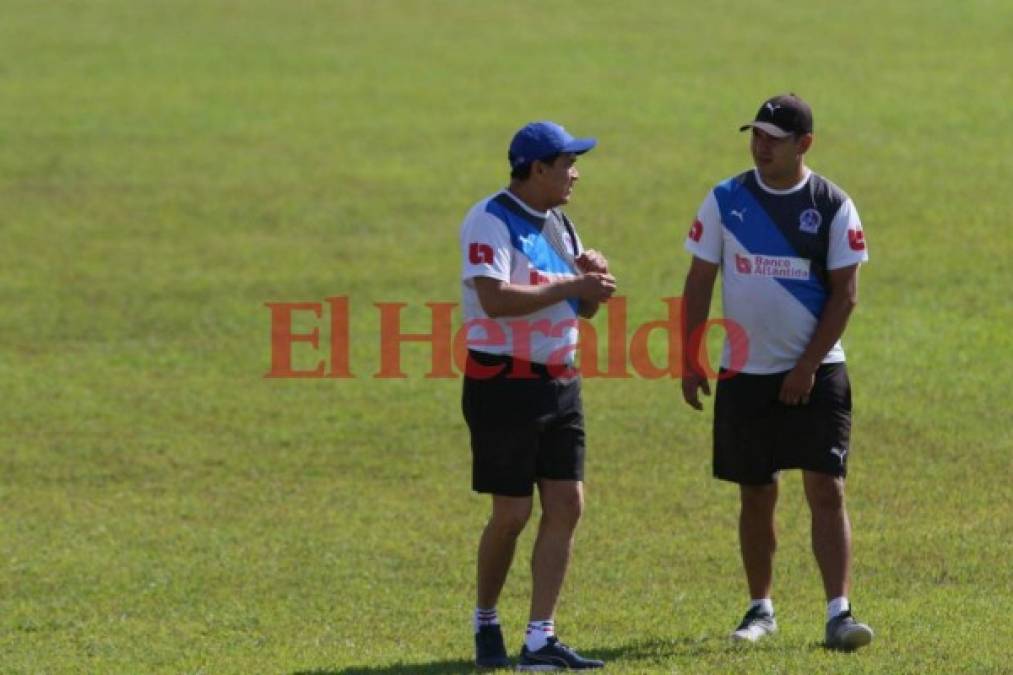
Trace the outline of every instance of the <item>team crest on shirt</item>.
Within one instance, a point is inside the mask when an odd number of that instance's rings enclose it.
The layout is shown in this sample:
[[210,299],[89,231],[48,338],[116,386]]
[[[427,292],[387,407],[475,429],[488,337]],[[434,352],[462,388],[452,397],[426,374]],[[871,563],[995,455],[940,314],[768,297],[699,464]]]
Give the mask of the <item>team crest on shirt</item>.
[[800,231],[811,234],[817,234],[822,221],[822,217],[820,213],[817,209],[810,208],[801,213],[799,219],[799,227]]

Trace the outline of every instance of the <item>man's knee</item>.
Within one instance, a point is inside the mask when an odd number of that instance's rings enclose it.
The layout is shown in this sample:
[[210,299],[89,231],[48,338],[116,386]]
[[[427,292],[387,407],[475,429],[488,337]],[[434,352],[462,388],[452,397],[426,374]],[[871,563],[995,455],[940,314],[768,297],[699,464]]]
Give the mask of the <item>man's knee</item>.
[[584,500],[582,488],[580,482],[547,481],[541,485],[541,497],[543,518],[552,523],[575,528],[584,511]]
[[777,483],[762,485],[740,485],[740,497],[742,506],[744,510],[752,511],[763,510],[772,510],[777,501],[778,491]]
[[522,532],[528,521],[532,510],[532,498],[517,498],[494,496],[492,515],[487,526],[502,535],[516,537]]
[[815,512],[839,511],[844,508],[845,494],[843,478],[812,472],[807,472],[804,477],[806,497],[811,510]]

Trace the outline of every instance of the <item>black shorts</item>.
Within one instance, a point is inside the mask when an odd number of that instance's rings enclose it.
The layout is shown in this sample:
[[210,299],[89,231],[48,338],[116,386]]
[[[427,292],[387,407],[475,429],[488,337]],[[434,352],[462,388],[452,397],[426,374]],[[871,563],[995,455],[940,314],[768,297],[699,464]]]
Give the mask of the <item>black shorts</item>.
[[715,477],[746,485],[762,485],[775,482],[779,470],[797,468],[842,477],[846,476],[852,411],[850,384],[845,363],[822,364],[816,372],[814,386],[807,405],[786,406],[778,401],[781,384],[787,373],[764,375],[738,374],[718,382],[715,400],[713,470]]
[[585,438],[580,376],[555,377],[543,365],[522,363],[522,367],[530,367],[531,377],[509,377],[515,365],[511,357],[469,351],[469,362],[489,366],[504,365],[502,373],[492,377],[472,377],[465,373],[461,406],[470,431],[473,461],[472,488],[477,492],[508,496],[532,496],[534,483],[541,478],[561,480],[583,480]]

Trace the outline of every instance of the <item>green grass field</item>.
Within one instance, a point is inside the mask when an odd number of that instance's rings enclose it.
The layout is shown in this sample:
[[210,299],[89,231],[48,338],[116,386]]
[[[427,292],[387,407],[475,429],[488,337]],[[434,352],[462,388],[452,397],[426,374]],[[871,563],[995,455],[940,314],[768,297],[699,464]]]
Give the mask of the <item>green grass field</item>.
[[[862,301],[845,338],[857,406],[848,499],[855,531],[854,606],[878,633],[871,648],[850,656],[821,650],[823,602],[799,475],[783,480],[775,592],[782,632],[755,650],[735,650],[725,642],[747,599],[735,539],[737,491],[710,478],[709,418],[685,407],[674,380],[588,380],[584,389],[589,428],[588,505],[557,620],[563,639],[609,661],[609,672],[945,673],[1010,671],[1011,523],[1011,236],[1013,7],[1007,2],[573,2],[245,1],[5,0],[0,11],[0,288],[4,310],[0,315],[0,673],[469,673],[474,550],[489,505],[469,490],[470,456],[459,408],[460,380],[426,380],[427,347],[404,346],[405,380],[378,380],[377,302],[405,302],[404,330],[427,328],[426,302],[459,300],[457,228],[470,204],[505,184],[508,138],[525,121],[549,117],[601,142],[581,163],[582,179],[569,210],[587,243],[608,254],[635,323],[662,317],[661,297],[679,295],[688,260],[681,243],[699,203],[712,184],[749,166],[745,136],[735,132],[767,95],[791,89],[813,103],[818,133],[809,164],[848,190],[862,214],[873,258],[862,275]],[[270,380],[270,301],[317,301],[343,294],[351,301],[353,379]],[[527,609],[529,526],[500,606],[512,651],[519,647]],[[321,355],[302,344],[294,350],[298,367],[312,367]]]

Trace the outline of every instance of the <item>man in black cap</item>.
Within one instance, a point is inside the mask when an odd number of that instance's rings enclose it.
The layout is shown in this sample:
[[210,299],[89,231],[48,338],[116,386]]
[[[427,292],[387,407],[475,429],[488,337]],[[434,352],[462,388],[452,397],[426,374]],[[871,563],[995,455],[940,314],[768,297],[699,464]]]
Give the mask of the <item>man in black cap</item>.
[[516,540],[531,515],[534,487],[538,488],[542,512],[531,561],[533,585],[529,621],[519,661],[519,670],[591,669],[603,667],[603,662],[582,657],[555,637],[554,612],[570,556],[574,531],[582,511],[585,438],[579,376],[572,366],[577,343],[577,316],[590,317],[615,290],[615,282],[601,253],[584,249],[570,219],[558,208],[568,202],[579,175],[575,165],[578,156],[595,147],[595,139],[573,137],[557,124],[545,121],[528,124],[515,134],[508,153],[511,169],[510,186],[476,203],[461,226],[463,316],[468,327],[469,350],[461,403],[471,436],[473,490],[492,495],[492,514],[482,534],[478,551],[476,608],[474,618],[476,664],[487,668],[508,666],[496,605],[512,561]]
[[[853,618],[849,602],[851,534],[844,496],[851,421],[851,392],[840,340],[857,299],[859,265],[869,259],[863,231],[854,203],[839,187],[808,169],[803,159],[814,141],[811,107],[793,93],[774,97],[762,103],[753,121],[740,128],[751,133],[750,149],[756,168],[720,183],[705,199],[687,237],[686,248],[694,255],[684,288],[684,344],[691,345],[708,316],[714,282],[719,270],[722,276],[724,317],[743,327],[749,344],[744,359],[742,346],[726,340],[715,399],[713,474],[740,486],[740,547],[752,602],[732,639],[753,642],[777,630],[771,593],[775,544],[774,515],[780,470],[802,468],[805,492],[812,516],[812,545],[828,599],[825,645],[839,649],[855,649],[871,642],[873,631]],[[698,392],[711,393],[703,369],[688,348],[681,389],[688,405],[702,410]]]

